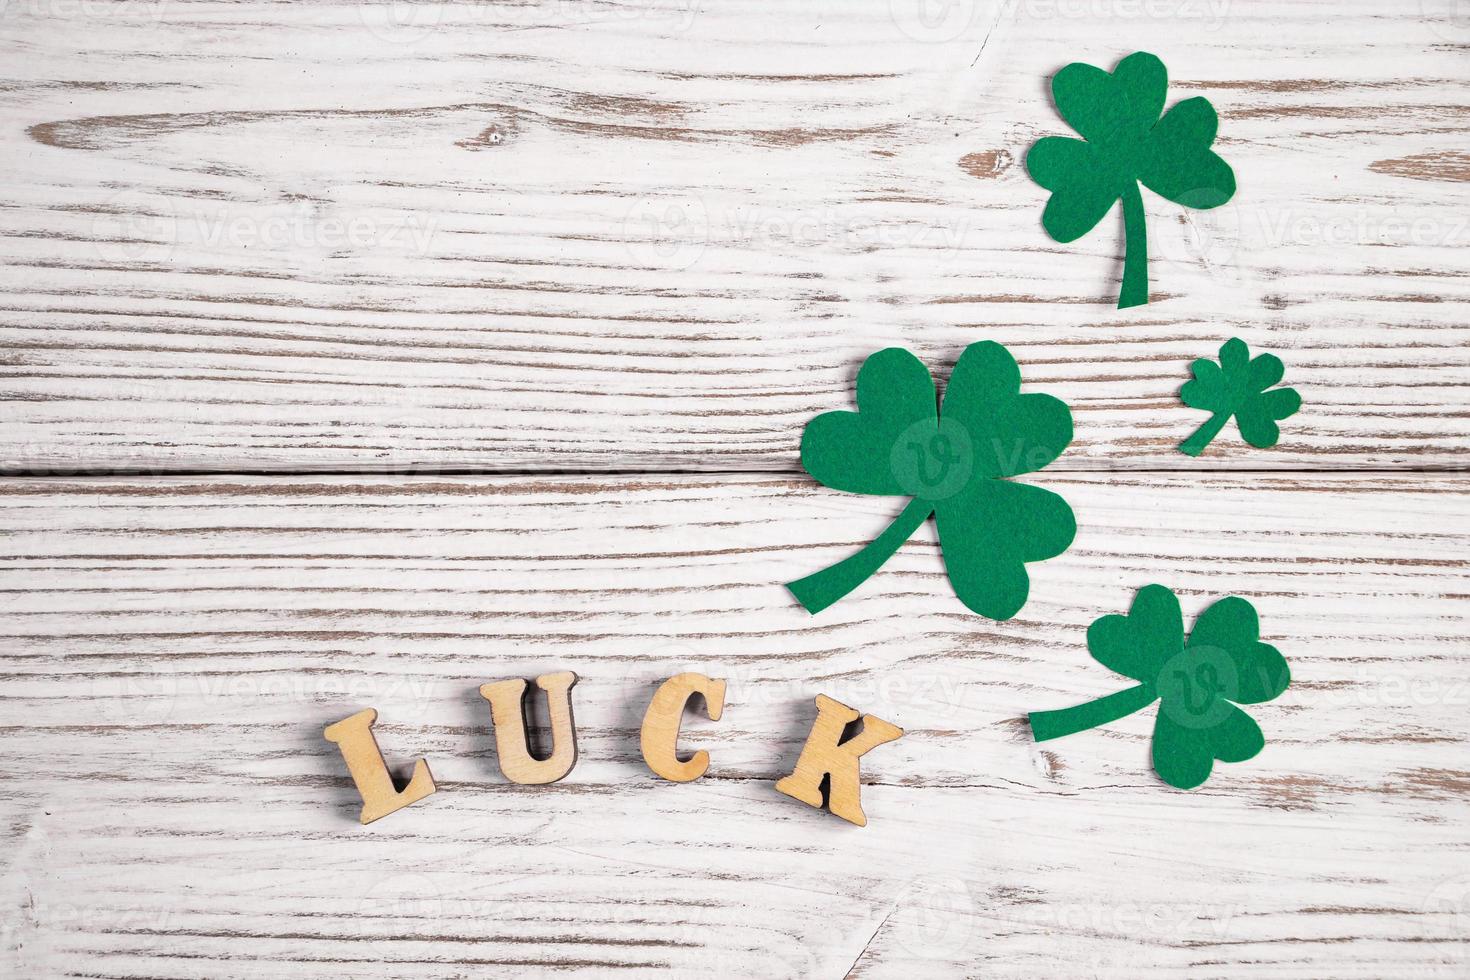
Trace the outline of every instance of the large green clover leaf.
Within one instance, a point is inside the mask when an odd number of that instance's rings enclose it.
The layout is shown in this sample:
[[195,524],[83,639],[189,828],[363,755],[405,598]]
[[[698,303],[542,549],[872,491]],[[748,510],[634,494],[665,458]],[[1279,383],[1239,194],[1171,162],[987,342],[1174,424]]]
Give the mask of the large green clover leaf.
[[1252,359],[1245,341],[1233,337],[1221,346],[1219,364],[1207,358],[1197,359],[1192,366],[1193,379],[1182,386],[1179,397],[1187,406],[1211,412],[1211,416],[1192,436],[1179,446],[1180,452],[1198,457],[1233,415],[1243,439],[1254,448],[1268,448],[1276,444],[1281,434],[1277,422],[1297,413],[1303,403],[1300,394],[1294,388],[1273,388],[1284,376],[1284,364],[1272,354],[1262,354]]
[[935,520],[949,578],[961,602],[977,613],[1000,621],[1014,616],[1026,601],[1030,585],[1025,563],[1045,560],[1066,551],[1075,536],[1075,519],[1065,500],[1048,490],[1009,482],[1005,478],[1039,470],[1057,458],[1072,439],[1072,417],[1066,405],[1048,394],[1020,394],[1021,373],[1008,349],[988,340],[966,347],[955,367],[940,411],[931,374],[912,353],[896,347],[871,354],[859,371],[856,388],[858,412],[828,412],[810,421],[803,435],[801,457],[806,471],[826,487],[853,493],[913,498],[891,525],[858,553],[820,572],[788,584],[803,606],[815,614],[838,600],[871,576],[932,513]]
[[1112,74],[1085,63],[1068,64],[1052,78],[1052,93],[1059,113],[1083,139],[1051,136],[1040,139],[1027,154],[1025,164],[1034,181],[1053,193],[1043,213],[1043,226],[1053,239],[1067,244],[1087,234],[1121,199],[1125,232],[1124,276],[1118,306],[1124,308],[1148,303],[1147,229],[1139,183],[1174,203],[1197,209],[1212,209],[1229,201],[1236,189],[1234,172],[1211,148],[1219,126],[1216,112],[1208,101],[1200,96],[1179,102],[1160,118],[1167,94],[1167,72],[1162,62],[1152,54],[1140,51],[1123,59]]
[[1169,784],[1186,790],[1202,784],[1210,775],[1214,761],[1237,762],[1253,758],[1265,745],[1260,727],[1237,705],[1264,703],[1280,695],[1290,683],[1290,667],[1276,648],[1260,641],[1257,613],[1248,601],[1232,595],[1216,602],[1199,615],[1186,642],[1179,602],[1172,590],[1153,584],[1139,590],[1127,615],[1107,615],[1095,621],[1087,631],[1088,650],[1098,662],[1140,684],[1094,701],[1065,709],[1032,713],[1028,718],[1037,741],[1045,741],[1105,724],[1160,701],[1152,742],[1153,768]]

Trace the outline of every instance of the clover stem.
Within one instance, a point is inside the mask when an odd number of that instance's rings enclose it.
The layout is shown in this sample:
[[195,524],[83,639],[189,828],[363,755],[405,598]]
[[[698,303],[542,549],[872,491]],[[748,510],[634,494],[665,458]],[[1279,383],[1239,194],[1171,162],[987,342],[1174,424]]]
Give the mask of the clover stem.
[[1140,190],[1136,181],[1130,181],[1122,196],[1125,241],[1124,274],[1117,308],[1122,309],[1147,304],[1149,295],[1147,235],[1146,217]]
[[1041,742],[1087,730],[1119,719],[1146,707],[1158,697],[1152,684],[1140,684],[1096,700],[1064,709],[1031,713],[1028,718],[1035,740]]
[[1220,432],[1233,413],[1227,411],[1216,413],[1202,425],[1183,443],[1178,446],[1179,450],[1187,455],[1198,457]]
[[837,602],[873,574],[932,513],[932,504],[915,498],[882,533],[857,553],[823,570],[788,584],[788,588],[805,609],[814,614]]

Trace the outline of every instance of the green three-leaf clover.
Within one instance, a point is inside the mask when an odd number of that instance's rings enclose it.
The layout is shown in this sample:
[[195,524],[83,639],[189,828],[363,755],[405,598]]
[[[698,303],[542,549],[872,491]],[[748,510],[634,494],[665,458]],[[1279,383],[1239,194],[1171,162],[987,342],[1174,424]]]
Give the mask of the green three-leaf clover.
[[1109,669],[1138,681],[1138,685],[1072,708],[1031,713],[1029,721],[1037,742],[1048,740],[1112,722],[1160,700],[1153,736],[1152,758],[1155,771],[1169,784],[1185,790],[1202,784],[1210,775],[1214,760],[1237,762],[1253,758],[1264,746],[1264,736],[1255,721],[1236,705],[1268,702],[1282,693],[1290,684],[1290,669],[1276,647],[1260,642],[1257,612],[1247,600],[1232,596],[1217,601],[1198,616],[1186,642],[1179,602],[1171,589],[1152,584],[1139,590],[1127,615],[1107,615],[1093,622],[1086,635],[1091,656]]
[[1302,403],[1300,394],[1293,388],[1272,388],[1283,378],[1284,366],[1280,359],[1268,353],[1251,358],[1246,342],[1233,337],[1221,346],[1219,364],[1207,358],[1199,358],[1192,364],[1193,379],[1182,386],[1179,397],[1187,406],[1211,412],[1211,416],[1192,436],[1179,446],[1180,452],[1198,457],[1233,415],[1243,439],[1254,448],[1269,448],[1276,444],[1281,434],[1277,422],[1297,413]]
[[789,584],[790,591],[813,614],[837,601],[872,575],[932,513],[935,519],[948,576],[959,598],[971,610],[998,621],[1013,617],[1026,601],[1030,581],[1024,564],[1048,559],[1065,551],[1075,537],[1075,520],[1069,505],[1054,492],[1004,479],[1041,469],[1062,454],[1074,434],[1070,409],[1050,395],[1020,392],[1021,375],[1015,360],[1004,346],[987,340],[968,346],[956,364],[939,413],[935,384],[927,368],[909,351],[892,347],[869,356],[857,377],[857,412],[828,412],[813,419],[804,431],[800,456],[807,472],[826,487],[852,493],[913,498],[892,524],[858,553],[824,570]]
[[1174,203],[1197,209],[1211,209],[1226,203],[1236,192],[1234,172],[1211,148],[1219,125],[1216,113],[1209,101],[1199,96],[1179,102],[1160,118],[1166,98],[1167,72],[1162,62],[1152,54],[1140,51],[1123,59],[1112,74],[1083,63],[1068,64],[1052,78],[1052,91],[1058,112],[1083,139],[1044,137],[1031,148],[1024,162],[1034,181],[1053,193],[1043,213],[1043,225],[1054,240],[1067,243],[1086,235],[1121,198],[1125,232],[1125,262],[1119,309],[1148,303],[1147,229],[1139,183]]

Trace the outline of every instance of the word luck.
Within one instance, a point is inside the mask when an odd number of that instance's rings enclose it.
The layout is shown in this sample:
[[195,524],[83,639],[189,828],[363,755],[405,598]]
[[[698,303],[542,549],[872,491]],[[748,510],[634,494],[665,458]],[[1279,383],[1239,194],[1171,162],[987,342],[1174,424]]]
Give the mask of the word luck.
[[[815,699],[818,713],[793,772],[775,783],[777,791],[818,809],[824,805],[823,782],[827,782],[825,802],[832,813],[861,827],[868,823],[860,804],[860,757],[877,746],[900,738],[904,731],[886,721],[859,711],[821,694]],[[569,773],[578,759],[570,693],[578,675],[568,671],[537,676],[534,683],[547,697],[552,733],[551,753],[541,760],[531,755],[526,732],[530,692],[526,680],[513,679],[483,684],[478,692],[489,703],[499,765],[504,777],[517,784],[542,785],[557,782]],[[656,690],[642,721],[640,740],[643,759],[653,773],[672,782],[691,782],[705,774],[711,758],[705,749],[681,760],[677,745],[682,715],[694,696],[703,697],[710,720],[719,721],[724,708],[726,681],[690,672],[670,677]],[[324,728],[324,738],[338,746],[363,802],[360,823],[367,824],[420,801],[437,791],[426,759],[419,759],[406,787],[396,789],[372,731],[378,713],[370,707]],[[847,736],[848,728],[861,719],[857,733]]]

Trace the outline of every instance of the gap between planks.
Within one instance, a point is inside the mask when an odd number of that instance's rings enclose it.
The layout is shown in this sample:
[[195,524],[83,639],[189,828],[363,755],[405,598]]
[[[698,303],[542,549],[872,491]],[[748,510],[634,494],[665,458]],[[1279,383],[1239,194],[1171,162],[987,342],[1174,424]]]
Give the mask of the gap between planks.
[[[0,473],[0,480],[53,480],[131,478],[258,478],[399,477],[407,479],[442,477],[490,477],[508,479],[534,479],[579,476],[614,479],[632,477],[690,477],[713,479],[724,477],[801,477],[803,469],[592,469],[588,468],[500,469],[477,467],[455,467],[411,466],[392,469],[363,468],[212,469],[190,468],[126,468],[18,469]],[[1470,476],[1470,463],[1454,466],[1371,466],[1331,468],[1244,468],[1225,466],[1201,466],[1181,468],[1108,466],[1034,471],[1021,477],[1088,475],[1114,473],[1130,476],[1237,476],[1303,477],[1360,474],[1366,476],[1399,475]]]

